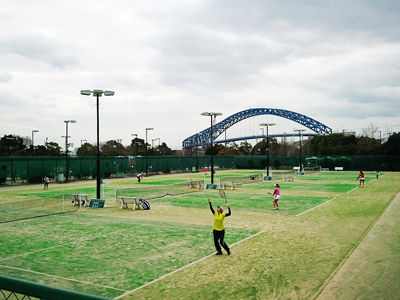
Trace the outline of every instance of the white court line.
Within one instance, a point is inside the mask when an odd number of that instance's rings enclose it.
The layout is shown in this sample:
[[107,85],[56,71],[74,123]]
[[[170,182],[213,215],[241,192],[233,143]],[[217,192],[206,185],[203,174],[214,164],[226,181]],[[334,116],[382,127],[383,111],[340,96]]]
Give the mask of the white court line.
[[357,186],[357,187],[353,189],[346,192],[347,193],[349,193],[359,188],[359,186]]
[[114,231],[109,233],[96,236],[90,238],[82,239],[81,239],[77,241],[67,243],[54,246],[47,248],[34,251],[17,255],[14,256],[1,259],[0,260],[1,261],[9,260],[15,258],[32,254],[45,251],[56,248],[61,247],[72,244],[90,240],[116,233],[128,230],[139,227],[144,226],[145,225],[139,225],[133,227],[121,230]]
[[[314,207],[301,213],[295,216],[299,216],[318,207],[327,203],[335,199],[335,197],[325,202],[320,204],[320,205]],[[346,192],[346,193],[350,193],[350,192],[355,190],[359,188],[358,185],[357,187],[353,189]]]
[[9,266],[4,265],[0,265],[0,267],[27,272],[37,274],[55,278],[61,279],[69,281],[78,282],[78,283],[87,284],[104,288],[116,290],[126,292],[126,290],[116,288],[108,286],[101,285],[79,280],[57,276],[39,272],[28,270],[23,269]]
[[[215,252],[213,252],[213,253],[202,258],[196,261],[182,267],[176,270],[162,276],[137,288],[127,292],[113,299],[119,299],[128,295],[134,292],[152,284],[161,280],[169,276],[195,264],[208,258],[215,255]],[[240,243],[258,235],[264,232],[265,231],[261,231],[257,233],[240,241],[236,243],[231,245],[231,247],[232,247]]]
[[312,208],[309,209],[297,215],[296,216],[296,217],[308,212],[314,209],[327,203],[335,199],[335,197],[331,199]]

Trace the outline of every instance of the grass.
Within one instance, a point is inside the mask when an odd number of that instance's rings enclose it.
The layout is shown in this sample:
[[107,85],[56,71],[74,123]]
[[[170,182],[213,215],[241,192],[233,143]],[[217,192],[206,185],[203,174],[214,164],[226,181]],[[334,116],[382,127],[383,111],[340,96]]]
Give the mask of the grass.
[[[400,175],[396,173],[389,173],[374,182],[375,174],[365,172],[367,180],[364,188],[358,188],[357,172],[322,172],[296,177],[294,182],[273,181],[239,185],[235,190],[226,192],[233,215],[225,220],[227,243],[232,244],[262,230],[260,234],[233,247],[231,256],[210,257],[122,298],[124,299],[313,299],[317,297],[320,289],[363,239],[400,190],[398,183]],[[120,210],[118,206],[111,206],[101,210],[84,209],[80,212],[54,217],[39,218],[0,225],[0,243],[4,246],[0,260],[0,269],[3,274],[108,297],[115,297],[201,258],[213,252],[212,235],[212,218],[206,198],[211,198],[214,207],[219,204],[226,206],[216,190],[199,193],[165,197],[151,201],[151,211]],[[12,191],[8,189],[0,190],[0,202],[7,198],[12,201],[23,198],[43,195],[39,187],[30,187],[29,192],[25,189]],[[181,174],[177,175],[151,177],[143,183],[155,186],[157,182],[171,182],[202,178],[202,174]],[[280,211],[272,211],[272,197],[265,194],[273,191],[274,182],[281,184]],[[108,181],[107,189],[139,185],[133,180],[119,179]],[[67,190],[81,190],[92,188],[83,183],[69,185]],[[235,171],[219,172],[219,176],[255,173],[241,170]],[[54,194],[66,191],[54,184]],[[368,276],[360,277],[360,284],[367,284]],[[296,215],[315,207],[301,216]],[[384,295],[389,299],[397,295]],[[342,295],[343,299],[355,298]],[[43,274],[58,276],[63,278],[52,277]],[[357,295],[361,299],[367,295]]]
[[[82,214],[67,215],[42,219],[11,223],[0,227],[2,239],[8,241],[3,245],[0,267],[3,274],[25,278],[32,279],[31,274],[13,269],[6,268],[6,266],[74,279],[83,282],[90,282],[123,290],[132,289],[210,254],[214,251],[211,241],[212,235],[211,226],[199,226],[162,222],[147,222],[127,220],[120,220],[116,222],[115,218],[90,216]],[[257,232],[256,230],[247,230],[235,228],[227,230],[227,242],[232,244]],[[81,284],[77,290],[83,292],[98,293],[91,285]],[[111,289],[107,289],[103,296],[112,297],[118,296],[122,292]],[[59,279],[57,286],[63,287],[67,280]]]

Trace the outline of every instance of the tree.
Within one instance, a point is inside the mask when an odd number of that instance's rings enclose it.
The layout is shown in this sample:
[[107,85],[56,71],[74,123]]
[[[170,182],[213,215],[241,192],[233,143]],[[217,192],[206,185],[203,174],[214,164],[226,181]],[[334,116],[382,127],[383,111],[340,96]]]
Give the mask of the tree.
[[392,134],[384,145],[385,150],[385,154],[390,155],[399,155],[400,153],[400,132],[398,133],[394,133]]
[[23,138],[17,135],[13,135],[9,134],[11,135],[3,135],[5,136],[0,139],[0,156],[5,156],[28,155],[26,148],[24,145],[24,141]]
[[79,147],[76,154],[78,157],[87,156],[96,156],[97,154],[97,147],[89,143],[85,143]]
[[57,144],[59,143],[53,142],[49,142],[47,143],[46,144],[47,151],[46,155],[49,156],[60,156],[61,154],[61,147]]
[[164,141],[161,145],[156,147],[156,150],[158,150],[159,155],[164,155],[162,156],[171,155],[172,153],[172,149],[168,147],[166,143]]
[[242,142],[241,142],[239,147],[238,150],[239,154],[242,155],[249,155],[251,153],[252,149],[253,148],[251,144],[246,141]]
[[47,150],[46,146],[42,145],[37,145],[39,146],[35,146],[34,153],[35,156],[46,156],[47,154]]
[[102,155],[109,156],[124,156],[128,155],[128,152],[123,145],[115,140],[110,140],[108,141],[100,144],[100,148],[102,153]]
[[[266,155],[267,153],[267,138],[264,138],[264,139],[255,145],[251,152],[252,155]],[[269,143],[269,147],[270,155],[278,155],[278,150],[279,148],[278,143],[276,138],[272,137],[268,137]]]
[[371,123],[367,128],[363,128],[362,130],[363,134],[367,137],[373,138],[375,137],[375,133],[378,132],[378,127],[376,127]]
[[212,148],[211,149],[211,145],[207,147],[205,151],[205,155],[211,155],[211,154],[215,156],[218,155],[218,154],[220,151],[225,149],[225,146],[221,144],[214,144]]
[[226,148],[220,150],[217,155],[220,156],[232,156],[236,155],[236,150],[235,152],[234,148],[230,147],[226,147]]

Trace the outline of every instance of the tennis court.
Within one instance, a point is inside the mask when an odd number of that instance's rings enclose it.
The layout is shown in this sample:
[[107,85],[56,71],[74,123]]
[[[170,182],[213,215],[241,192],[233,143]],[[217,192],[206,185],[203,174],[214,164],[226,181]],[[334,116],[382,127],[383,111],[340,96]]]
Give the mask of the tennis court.
[[[170,195],[150,201],[151,211],[121,210],[111,197],[107,202],[107,207],[101,211],[84,208],[80,211],[59,215],[0,224],[1,242],[4,246],[0,263],[1,274],[107,297],[125,299],[243,299],[247,298],[310,299],[319,295],[319,290],[362,240],[399,191],[396,181],[399,176],[394,173],[385,174],[382,179],[374,180],[374,173],[366,173],[366,187],[358,189],[357,172],[321,172],[297,177],[293,182],[279,181],[282,197],[279,211],[272,211],[272,197],[265,194],[273,191],[273,182],[256,182],[237,186],[235,190],[226,190],[228,202],[232,209],[232,216],[226,219],[226,241],[229,245],[238,244],[232,248],[232,256],[207,257],[215,251],[212,240],[212,216],[209,210],[207,198],[211,198],[214,205],[226,205],[216,190],[178,195]],[[168,179],[164,176],[154,176],[149,186],[157,185],[157,178],[164,184],[175,184],[189,179],[185,176]],[[15,198],[46,196],[46,192],[31,190],[15,191]],[[124,188],[124,183],[110,181],[107,188]],[[232,176],[252,173],[230,171],[220,175]],[[137,186],[136,182],[132,179],[130,186]]]

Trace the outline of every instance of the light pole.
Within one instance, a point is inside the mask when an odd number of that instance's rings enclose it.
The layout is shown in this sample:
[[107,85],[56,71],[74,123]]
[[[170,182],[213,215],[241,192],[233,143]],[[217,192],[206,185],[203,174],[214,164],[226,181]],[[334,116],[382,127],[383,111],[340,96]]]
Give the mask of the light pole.
[[269,159],[269,131],[268,133],[269,126],[273,126],[276,124],[274,123],[261,123],[260,126],[266,126],[266,131],[267,147],[266,146],[267,154],[267,179],[265,180],[272,180],[272,179],[269,175],[269,168],[270,164]]
[[66,180],[68,183],[69,175],[68,156],[68,136],[68,123],[76,123],[76,121],[74,120],[65,120],[64,122],[66,125],[66,130],[65,143],[65,147],[66,165]]
[[112,96],[114,95],[114,91],[110,91],[106,90],[107,91],[99,90],[92,90],[94,91],[88,90],[82,90],[80,91],[81,95],[91,96],[89,95],[93,94],[93,96],[97,98],[96,107],[97,105],[97,162],[96,167],[97,165],[96,175],[97,185],[97,199],[100,199],[100,188],[101,184],[100,173],[100,167],[99,136],[99,96],[100,98],[103,94],[106,96]]
[[32,145],[31,156],[33,156],[34,152],[34,134],[35,132],[39,132],[39,130],[32,130]]
[[147,138],[147,134],[148,130],[154,130],[154,128],[145,128],[146,132],[146,178],[148,175],[148,153]]
[[[138,155],[137,144],[135,140],[134,146],[134,148],[136,151],[135,150],[136,155]],[[139,136],[136,134],[131,134],[131,136],[135,136],[135,139]]]
[[159,151],[160,149],[160,138],[154,138],[156,139],[152,139],[152,146],[154,149],[153,142],[153,141],[157,141],[158,139],[159,143]]
[[299,136],[300,152],[300,159],[299,157],[300,165],[300,174],[298,175],[303,175],[302,172],[302,132],[307,130],[304,129],[295,129],[292,131],[299,132]]
[[116,140],[117,144],[117,156],[119,156],[120,155],[119,150],[119,145],[121,144],[122,147],[122,139],[118,139]]
[[82,141],[86,142],[85,143],[84,145],[87,147],[85,147],[86,149],[86,156],[88,156],[88,151],[87,144],[87,140],[85,140],[81,140],[81,143],[82,145]]
[[196,172],[198,172],[198,147],[199,143],[198,138],[199,133],[196,133]]
[[217,116],[221,116],[222,114],[223,113],[208,112],[204,112],[200,114],[203,116],[210,116],[211,118],[210,136],[211,144],[211,184],[214,184],[214,172],[213,153],[213,117],[216,119]]

